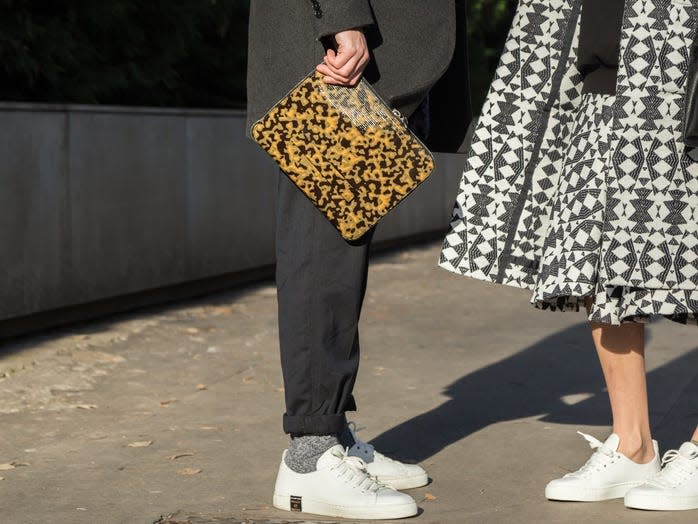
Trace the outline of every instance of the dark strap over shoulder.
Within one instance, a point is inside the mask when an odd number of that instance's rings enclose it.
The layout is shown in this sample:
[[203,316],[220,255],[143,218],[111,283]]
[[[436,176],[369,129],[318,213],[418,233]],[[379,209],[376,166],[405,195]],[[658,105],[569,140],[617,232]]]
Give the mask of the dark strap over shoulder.
[[683,140],[687,147],[698,148],[698,35],[692,45],[690,51],[688,73],[686,92],[684,102]]

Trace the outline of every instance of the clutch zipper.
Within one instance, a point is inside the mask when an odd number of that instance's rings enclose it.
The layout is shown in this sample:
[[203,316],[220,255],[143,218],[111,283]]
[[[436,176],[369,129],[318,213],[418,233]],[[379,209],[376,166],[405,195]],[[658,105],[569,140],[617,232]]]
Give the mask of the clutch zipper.
[[392,108],[392,113],[398,118],[405,127],[408,127],[408,120],[399,110],[394,108],[393,110]]

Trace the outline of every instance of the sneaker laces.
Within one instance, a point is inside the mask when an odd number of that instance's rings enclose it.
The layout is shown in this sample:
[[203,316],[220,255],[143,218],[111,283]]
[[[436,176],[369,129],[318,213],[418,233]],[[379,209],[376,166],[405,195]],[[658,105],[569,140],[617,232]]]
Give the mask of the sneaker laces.
[[576,471],[565,475],[566,477],[571,476],[588,477],[597,472],[601,471],[609,465],[614,463],[619,454],[594,437],[578,431],[577,433],[583,437],[589,444],[594,453],[582,467]]
[[655,476],[649,482],[659,487],[666,487],[673,488],[680,485],[691,475],[696,473],[698,466],[695,462],[698,456],[698,453],[693,453],[689,455],[684,454],[677,450],[668,450],[664,455],[662,459],[662,470]]
[[373,448],[374,447],[369,444],[364,442],[358,438],[357,433],[359,431],[355,422],[351,421],[347,422],[347,426],[349,429],[352,436],[355,441],[355,443],[364,446],[371,448]]
[[364,491],[375,492],[386,486],[381,483],[367,471],[365,462],[361,458],[347,455],[346,449],[339,458],[342,460],[331,468],[337,471],[339,478],[350,485],[358,488]]

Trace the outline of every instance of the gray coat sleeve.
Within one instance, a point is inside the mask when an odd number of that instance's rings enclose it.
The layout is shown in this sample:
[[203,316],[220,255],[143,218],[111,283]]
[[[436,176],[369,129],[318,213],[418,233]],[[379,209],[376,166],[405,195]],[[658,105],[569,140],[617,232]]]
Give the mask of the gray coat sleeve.
[[369,0],[307,0],[308,4],[308,15],[314,18],[315,37],[319,39],[326,36],[333,35],[339,32],[351,29],[365,27],[375,23],[371,9]]

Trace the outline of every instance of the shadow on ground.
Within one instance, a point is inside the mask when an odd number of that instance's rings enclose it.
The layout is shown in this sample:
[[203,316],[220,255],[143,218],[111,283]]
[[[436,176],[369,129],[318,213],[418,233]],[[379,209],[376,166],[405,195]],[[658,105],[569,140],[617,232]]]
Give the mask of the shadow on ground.
[[[383,452],[411,462],[423,462],[448,446],[494,423],[535,416],[546,422],[580,425],[611,425],[611,413],[600,366],[593,353],[589,353],[590,335],[588,325],[583,323],[559,332],[508,358],[467,375],[447,387],[444,393],[451,399],[432,410],[404,422],[376,437],[371,443]],[[694,431],[696,421],[689,421],[687,417],[696,415],[697,405],[692,413],[672,413],[653,421],[655,438],[674,448]],[[676,371],[685,367],[698,368],[698,348],[648,374],[649,392],[675,379]],[[694,379],[689,388],[698,392],[698,380]]]

